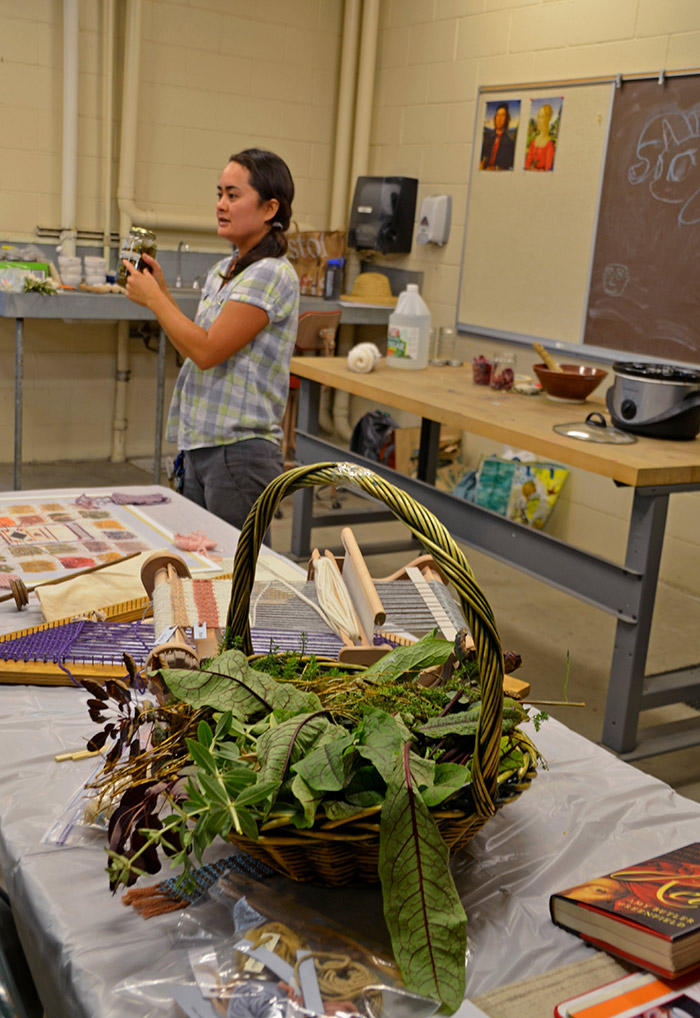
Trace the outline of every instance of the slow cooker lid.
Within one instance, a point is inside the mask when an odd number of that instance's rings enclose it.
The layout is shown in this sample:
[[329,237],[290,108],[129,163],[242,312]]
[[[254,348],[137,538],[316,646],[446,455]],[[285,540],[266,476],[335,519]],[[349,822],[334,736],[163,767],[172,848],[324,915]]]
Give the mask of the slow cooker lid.
[[580,421],[564,424],[553,425],[553,429],[556,433],[579,440],[596,443],[621,444],[629,444],[637,441],[634,435],[608,424],[601,412],[591,412],[582,423]]
[[641,362],[614,362],[613,369],[616,374],[655,381],[676,383],[695,384],[700,384],[700,372],[667,364],[656,364]]

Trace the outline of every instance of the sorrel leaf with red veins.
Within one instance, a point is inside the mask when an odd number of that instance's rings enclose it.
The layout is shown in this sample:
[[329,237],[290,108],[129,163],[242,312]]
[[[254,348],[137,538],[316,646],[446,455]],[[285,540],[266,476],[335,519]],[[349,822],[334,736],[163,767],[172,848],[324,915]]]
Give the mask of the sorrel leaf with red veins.
[[166,669],[161,673],[171,692],[176,698],[197,708],[210,707],[216,710],[227,711],[246,720],[271,710],[312,711],[321,706],[317,696],[299,690],[290,683],[278,683],[266,673],[251,668],[246,657],[241,651],[231,650],[211,659],[204,669]]
[[405,746],[388,784],[380,822],[379,870],[383,893],[384,914],[391,937],[394,955],[409,990],[440,1000],[452,1011],[462,1003],[465,985],[466,917],[449,869],[447,848],[428,809],[415,786],[410,770],[410,747]]
[[295,763],[317,746],[322,736],[335,727],[323,711],[311,714],[295,716],[274,727],[259,737],[257,744],[257,756],[259,764],[258,780],[283,782],[291,763]]

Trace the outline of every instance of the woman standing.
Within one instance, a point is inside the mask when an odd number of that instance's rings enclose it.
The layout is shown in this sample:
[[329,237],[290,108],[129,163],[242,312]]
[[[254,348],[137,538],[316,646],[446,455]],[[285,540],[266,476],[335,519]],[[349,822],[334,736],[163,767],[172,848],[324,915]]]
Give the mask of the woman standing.
[[233,155],[219,177],[216,210],[218,235],[232,243],[234,253],[215,264],[208,274],[194,322],[180,311],[167,288],[161,267],[155,259],[143,256],[151,271],[139,272],[127,261],[127,297],[152,311],[173,345],[186,360],[177,379],[168,417],[167,436],[184,453],[184,495],[240,529],[253,503],[268,483],[282,472],[281,427],[289,390],[289,365],[296,337],[299,302],[299,284],[295,270],[285,256],[295,186],[286,163],[273,153],[252,148]]

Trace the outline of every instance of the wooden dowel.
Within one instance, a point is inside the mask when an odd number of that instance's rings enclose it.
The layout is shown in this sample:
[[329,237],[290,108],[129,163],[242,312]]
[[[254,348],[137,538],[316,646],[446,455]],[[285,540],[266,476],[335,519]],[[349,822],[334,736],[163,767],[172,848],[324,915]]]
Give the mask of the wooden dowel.
[[386,612],[377,592],[354,534],[350,527],[346,527],[341,530],[341,538],[345,551],[345,557],[342,575],[349,590],[355,607],[365,630],[369,633],[374,631],[374,627],[383,625],[386,620]]
[[91,750],[83,749],[85,750],[73,751],[69,751],[55,755],[55,762],[64,762],[68,760],[79,760],[91,757],[101,755],[101,750],[89,751]]

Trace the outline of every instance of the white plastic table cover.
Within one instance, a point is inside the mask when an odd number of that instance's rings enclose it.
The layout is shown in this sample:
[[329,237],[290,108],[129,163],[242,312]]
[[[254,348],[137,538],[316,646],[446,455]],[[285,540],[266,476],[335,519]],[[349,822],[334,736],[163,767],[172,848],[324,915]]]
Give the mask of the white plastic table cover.
[[[534,736],[550,767],[540,772],[529,790],[502,809],[454,860],[454,875],[468,915],[469,945],[466,993],[470,996],[590,956],[590,947],[551,924],[547,910],[550,893],[607,870],[695,840],[700,836],[700,804],[682,798],[666,785],[618,759],[551,719]],[[113,987],[132,976],[140,979],[164,966],[180,912],[144,920],[108,892],[103,839],[82,846],[56,847],[41,843],[45,833],[95,765],[89,760],[56,764],[54,754],[80,747],[92,730],[81,689],[0,687],[0,867],[16,913],[18,927],[48,1018],[145,1018],[144,1003],[115,994]],[[283,881],[310,904],[331,905],[340,919],[343,909],[379,910],[377,888],[327,890]]]
[[[469,997],[592,956],[590,947],[550,923],[548,895],[582,880],[700,839],[700,804],[683,798],[663,783],[634,768],[551,719],[530,734],[549,763],[524,794],[504,807],[454,859],[453,871],[468,917],[467,993]],[[0,868],[47,1018],[146,1018],[145,1002],[114,992],[120,983],[166,968],[180,912],[144,920],[108,892],[103,838],[85,844],[60,847],[43,844],[43,837],[96,765],[90,760],[55,763],[54,754],[81,748],[94,730],[85,706],[86,693],[73,687],[0,686]],[[383,922],[377,887],[328,889],[294,884],[279,877],[279,883],[311,905],[342,919],[343,911],[356,929]],[[171,495],[171,502],[147,508],[173,531],[205,530],[229,556],[235,549],[236,530],[166,489],[149,486],[127,489],[139,493],[160,491]],[[0,632],[19,628],[17,608],[6,602],[0,606]],[[22,613],[22,626],[34,622],[27,608]],[[68,498],[69,491],[38,493]]]

